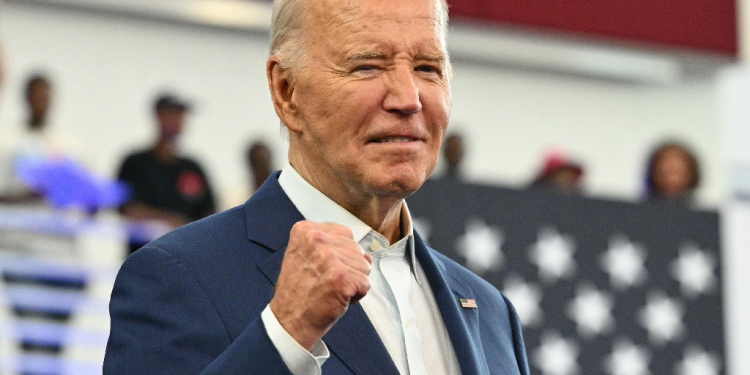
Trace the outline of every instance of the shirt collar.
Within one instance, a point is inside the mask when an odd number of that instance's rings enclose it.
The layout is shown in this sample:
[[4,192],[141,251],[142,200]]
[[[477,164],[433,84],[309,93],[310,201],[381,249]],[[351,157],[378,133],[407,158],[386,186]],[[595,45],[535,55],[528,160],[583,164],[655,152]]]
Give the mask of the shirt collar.
[[[306,220],[321,223],[329,222],[345,226],[352,230],[355,242],[360,243],[368,233],[375,231],[365,223],[314,187],[299,174],[288,162],[278,179],[280,185],[295,206]],[[402,233],[406,233],[407,247],[413,272],[416,260],[412,221],[406,202],[402,201],[401,219]]]
[[366,224],[318,190],[303,178],[291,165],[287,163],[278,179],[279,183],[284,191],[306,220],[321,223],[333,223],[349,227],[353,232],[355,241],[360,242],[372,229]]

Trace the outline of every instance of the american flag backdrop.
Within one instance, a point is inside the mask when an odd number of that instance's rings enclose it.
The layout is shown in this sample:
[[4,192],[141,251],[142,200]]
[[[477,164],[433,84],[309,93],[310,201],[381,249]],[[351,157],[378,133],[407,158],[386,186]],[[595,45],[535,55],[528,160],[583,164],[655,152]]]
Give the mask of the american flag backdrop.
[[[493,284],[512,301],[522,321],[527,352],[532,374],[545,375],[605,374],[620,375],[716,375],[725,373],[724,328],[718,214],[694,211],[675,204],[656,203],[638,204],[590,199],[541,191],[521,191],[462,183],[450,180],[431,180],[407,200],[418,232],[432,247],[464,265]],[[482,313],[482,300],[476,300],[477,310]]]

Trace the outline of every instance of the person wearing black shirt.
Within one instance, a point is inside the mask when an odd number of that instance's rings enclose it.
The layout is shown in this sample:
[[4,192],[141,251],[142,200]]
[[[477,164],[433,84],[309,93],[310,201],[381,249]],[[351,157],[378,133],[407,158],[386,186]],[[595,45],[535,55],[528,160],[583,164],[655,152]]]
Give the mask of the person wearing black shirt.
[[[212,190],[205,173],[197,162],[189,158],[177,155],[176,150],[176,140],[182,131],[185,114],[190,108],[188,103],[171,94],[163,94],[157,98],[154,108],[159,128],[158,140],[153,147],[132,153],[126,157],[119,170],[118,179],[128,184],[131,189],[131,200],[119,208],[125,218],[136,221],[153,220],[161,221],[175,228],[210,215],[216,212],[216,208]],[[131,235],[130,244],[130,254],[150,239],[140,240]]]

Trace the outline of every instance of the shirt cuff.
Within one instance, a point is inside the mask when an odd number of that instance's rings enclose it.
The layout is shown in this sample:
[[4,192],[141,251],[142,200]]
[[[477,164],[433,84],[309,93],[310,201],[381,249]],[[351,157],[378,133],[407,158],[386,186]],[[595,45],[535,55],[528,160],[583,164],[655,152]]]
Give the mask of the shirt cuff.
[[282,359],[289,369],[295,375],[320,375],[322,366],[330,355],[325,343],[321,340],[316,343],[310,352],[300,345],[281,325],[270,308],[270,303],[261,314],[261,318],[270,339],[281,355]]

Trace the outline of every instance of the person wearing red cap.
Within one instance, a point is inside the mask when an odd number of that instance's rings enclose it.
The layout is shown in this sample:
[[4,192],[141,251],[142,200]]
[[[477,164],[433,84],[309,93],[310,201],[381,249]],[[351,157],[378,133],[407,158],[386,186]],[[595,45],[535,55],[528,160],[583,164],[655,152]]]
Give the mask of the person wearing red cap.
[[559,152],[551,152],[546,156],[544,166],[532,183],[531,188],[544,188],[565,193],[578,193],[581,188],[581,183],[583,175],[583,168],[578,164],[570,160],[563,154]]

